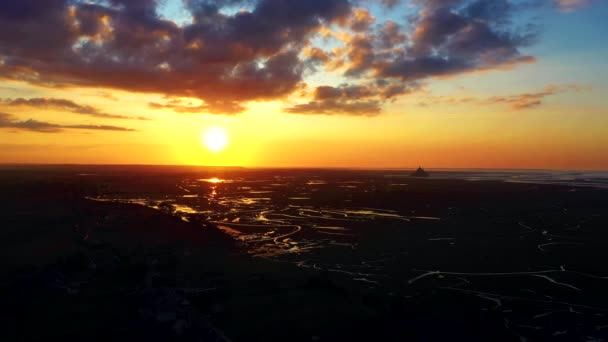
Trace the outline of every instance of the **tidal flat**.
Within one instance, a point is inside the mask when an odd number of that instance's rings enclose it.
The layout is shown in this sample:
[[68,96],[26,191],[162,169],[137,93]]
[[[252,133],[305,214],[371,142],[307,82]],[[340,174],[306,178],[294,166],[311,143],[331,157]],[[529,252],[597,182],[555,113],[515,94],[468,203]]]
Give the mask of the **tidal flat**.
[[259,169],[132,166],[12,166],[0,167],[2,305],[7,315],[1,331],[3,341],[55,339],[184,341],[319,340],[397,340],[442,341],[605,340],[608,336],[608,248],[607,189],[583,178],[579,182],[514,176],[465,178],[458,173],[433,173],[429,179],[410,178],[408,171],[388,170]]

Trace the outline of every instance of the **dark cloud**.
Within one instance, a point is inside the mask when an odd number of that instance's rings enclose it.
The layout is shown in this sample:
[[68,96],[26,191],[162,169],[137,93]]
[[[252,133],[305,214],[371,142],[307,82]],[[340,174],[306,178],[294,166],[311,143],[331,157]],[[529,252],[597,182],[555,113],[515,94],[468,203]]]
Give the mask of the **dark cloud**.
[[338,87],[324,86],[320,86],[315,89],[313,100],[307,103],[295,105],[284,109],[285,112],[295,114],[347,115],[360,116],[374,116],[380,114],[383,103],[397,96],[413,92],[419,89],[419,84],[406,85],[401,83],[395,83],[379,82],[379,84],[349,85],[342,85]]
[[347,53],[346,56],[349,62],[349,66],[345,73],[346,76],[353,77],[357,77],[361,76],[373,66],[377,55],[376,54],[373,43],[373,37],[363,34],[357,34],[348,41]]
[[12,120],[13,115],[6,113],[0,112],[0,122],[5,122],[10,120],[11,118]]
[[373,100],[365,101],[346,101],[326,100],[324,101],[313,101],[304,104],[300,104],[284,109],[285,113],[300,114],[327,115],[339,115],[362,116],[374,116],[380,114],[381,110],[381,102]]
[[109,125],[93,125],[83,124],[81,125],[57,125],[61,128],[72,129],[97,130],[116,131],[132,132],[136,132],[137,130],[129,128],[122,127]]
[[331,54],[328,53],[321,49],[317,47],[312,47],[314,48],[305,49],[304,51],[307,56],[312,60],[315,62],[322,63],[327,63],[332,59]]
[[376,92],[373,88],[365,86],[360,86],[344,85],[339,87],[323,86],[317,87],[314,92],[314,99],[307,103],[295,105],[284,109],[285,112],[295,114],[340,115],[367,116],[373,116],[378,115],[381,111],[381,102],[371,98],[375,97]]
[[382,4],[388,8],[391,9],[396,6],[402,1],[399,0],[381,0]]
[[[329,100],[312,99],[309,107],[299,107],[304,113],[315,110],[345,113],[350,107],[355,115],[366,111],[373,113],[388,99],[404,94],[425,79],[503,68],[534,61],[534,57],[523,54],[521,49],[535,41],[535,32],[530,26],[517,27],[512,19],[524,10],[520,3],[540,0],[517,2],[506,0],[413,0],[418,12],[402,24],[391,21],[375,24],[375,20],[366,8],[353,8],[353,4],[364,5],[367,1],[328,0],[183,0],[192,17],[192,23],[180,25],[162,18],[156,11],[161,0],[22,0],[0,2],[0,78],[23,81],[44,86],[61,87],[85,86],[120,89],[128,91],[163,94],[170,98],[185,97],[199,99],[203,103],[195,106],[167,103],[150,104],[152,108],[168,108],[178,112],[233,114],[243,111],[246,101],[282,99],[301,89],[305,75],[325,69],[339,72],[354,86],[372,86],[364,100],[341,97]],[[314,45],[316,34],[337,27],[350,32],[342,39],[343,47],[328,52]],[[46,106],[62,107],[69,112],[109,118],[120,117],[73,103],[53,103]],[[391,9],[398,4],[398,0],[381,0],[384,6]],[[584,3],[572,0],[558,3]],[[297,111],[295,106],[287,111]]]
[[508,24],[514,12],[514,6],[508,0],[478,0],[474,1],[454,0],[419,0],[425,8],[414,21],[414,28],[411,35],[411,48],[400,53],[375,57],[370,70],[378,77],[399,78],[405,81],[413,81],[433,77],[441,77],[482,70],[494,69],[535,60],[530,56],[521,55],[520,48],[531,44],[537,35],[530,26],[523,29],[512,29]]
[[510,0],[494,0],[490,1],[486,0],[478,0],[469,4],[463,11],[468,17],[488,23],[499,24],[508,24],[511,16],[518,6],[514,5]]
[[217,103],[232,103],[234,109],[242,101],[272,99],[290,94],[302,80],[304,62],[298,54],[307,43],[309,36],[324,25],[337,21],[346,20],[351,10],[348,0],[262,0],[255,2],[251,11],[242,11],[229,15],[219,10],[224,6],[242,2],[234,1],[188,1],[187,5],[194,16],[194,23],[182,27],[159,17],[156,12],[157,0],[118,0],[90,2],[53,0],[49,1],[24,0],[17,2],[2,2],[0,9],[0,77],[25,81],[48,86],[90,86],[116,88],[130,91],[162,93],[172,96],[187,96],[202,99],[210,108],[225,107]]
[[388,21],[369,30],[348,36],[339,38],[344,44],[338,67],[344,66],[344,75],[352,79],[372,77],[378,80],[392,80],[407,83],[420,81],[428,78],[453,76],[472,72],[511,68],[517,64],[535,62],[535,57],[521,54],[520,49],[535,42],[536,32],[532,26],[512,27],[511,18],[526,7],[521,4],[514,4],[507,0],[419,0],[415,2],[422,7],[416,15],[410,17],[409,26],[404,26],[392,21]]
[[13,115],[6,113],[0,113],[0,129],[5,128],[30,131],[45,133],[56,133],[61,132],[67,129],[88,130],[120,131],[125,132],[132,132],[137,130],[122,127],[106,125],[91,125],[87,124],[75,125],[66,125],[54,124],[30,119],[23,121],[15,120]]
[[16,98],[14,99],[0,99],[0,106],[13,107],[20,107],[24,106],[36,108],[51,109],[65,111],[77,114],[106,119],[129,119],[148,120],[146,117],[132,117],[105,113],[94,107],[86,105],[81,105],[67,99],[49,98],[32,98],[28,99],[22,98]]
[[392,20],[387,20],[384,24],[379,31],[379,38],[382,48],[391,48],[407,42],[407,36],[402,30],[401,26]]
[[370,98],[379,98],[387,100],[398,95],[401,95],[415,91],[419,89],[419,85],[413,84],[407,86],[401,83],[391,83],[381,82],[375,85],[371,84],[357,85],[342,85],[338,87],[324,86],[320,86],[316,88],[314,98],[317,100],[356,100]]
[[375,19],[367,9],[358,8],[353,10],[352,18],[349,25],[352,30],[359,32],[367,31],[370,27],[375,21]]
[[306,55],[305,65],[305,69],[313,73],[317,72],[320,66],[324,66],[326,67],[331,64],[332,60],[335,56],[332,52],[327,52],[317,47],[307,47],[302,51],[305,57]]

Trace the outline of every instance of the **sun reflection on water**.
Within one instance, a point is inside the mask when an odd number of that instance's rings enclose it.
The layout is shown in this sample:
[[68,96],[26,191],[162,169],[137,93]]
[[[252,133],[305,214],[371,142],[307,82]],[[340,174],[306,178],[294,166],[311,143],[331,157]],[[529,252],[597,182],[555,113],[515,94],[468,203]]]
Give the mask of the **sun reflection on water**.
[[225,182],[225,180],[215,177],[212,178],[204,179],[199,180],[201,181],[209,183],[216,184]]

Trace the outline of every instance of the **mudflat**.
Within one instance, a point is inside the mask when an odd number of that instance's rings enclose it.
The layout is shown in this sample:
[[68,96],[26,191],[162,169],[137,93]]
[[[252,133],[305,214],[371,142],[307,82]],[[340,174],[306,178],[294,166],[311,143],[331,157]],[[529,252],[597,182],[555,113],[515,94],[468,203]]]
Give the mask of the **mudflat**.
[[448,179],[414,179],[394,172],[351,170],[263,170],[150,167],[55,167],[15,166],[0,169],[0,225],[2,306],[5,312],[1,334],[5,341],[55,339],[186,341],[227,340],[373,340],[468,341],[569,340],[600,340],[608,337],[608,228],[606,190],[573,186]]

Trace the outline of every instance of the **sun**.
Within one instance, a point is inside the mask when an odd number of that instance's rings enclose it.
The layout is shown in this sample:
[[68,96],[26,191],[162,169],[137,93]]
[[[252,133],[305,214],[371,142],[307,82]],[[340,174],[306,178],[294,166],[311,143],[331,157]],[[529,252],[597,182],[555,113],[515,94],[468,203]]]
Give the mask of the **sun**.
[[218,127],[212,127],[204,131],[202,135],[202,142],[206,148],[213,152],[219,152],[225,149],[229,142],[228,135],[225,129]]

